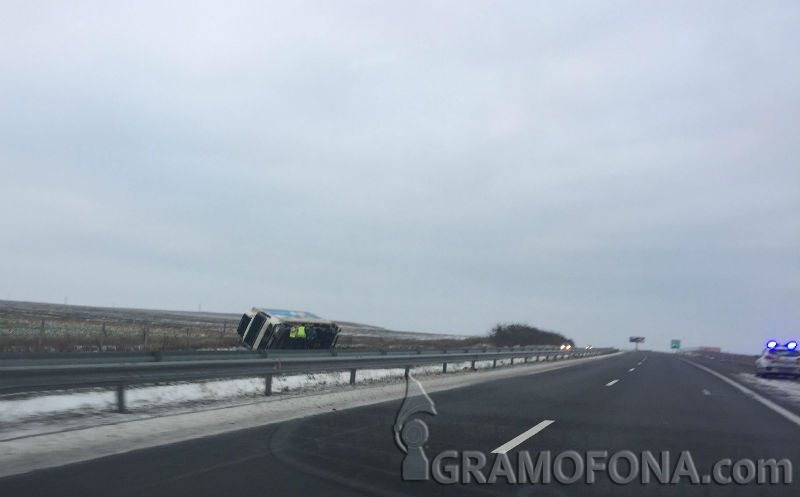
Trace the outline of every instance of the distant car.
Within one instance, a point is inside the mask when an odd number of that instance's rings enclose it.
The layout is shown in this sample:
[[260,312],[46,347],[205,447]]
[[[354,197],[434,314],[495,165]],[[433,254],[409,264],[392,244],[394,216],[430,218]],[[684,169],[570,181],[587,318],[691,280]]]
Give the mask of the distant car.
[[787,376],[800,377],[800,353],[797,349],[797,343],[792,341],[783,346],[779,345],[774,341],[770,341],[755,362],[756,375],[765,377],[782,375]]

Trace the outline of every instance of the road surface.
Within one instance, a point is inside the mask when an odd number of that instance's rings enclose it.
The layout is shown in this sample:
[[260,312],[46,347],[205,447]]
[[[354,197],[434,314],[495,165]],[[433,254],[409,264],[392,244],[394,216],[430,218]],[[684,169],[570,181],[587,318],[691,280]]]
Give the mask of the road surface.
[[588,485],[583,477],[577,483],[512,484],[502,477],[495,484],[441,484],[434,481],[403,481],[400,476],[404,454],[395,446],[392,429],[401,401],[393,401],[107,457],[96,460],[0,479],[0,495],[194,495],[507,495],[800,495],[796,466],[800,461],[800,427],[718,378],[670,354],[632,352],[608,359],[577,364],[568,368],[499,380],[431,394],[439,414],[414,416],[428,423],[429,439],[424,449],[430,460],[443,451],[481,451],[491,458],[501,447],[513,462],[522,450],[534,455],[549,450],[554,456],[570,449],[584,455],[589,450],[649,452],[657,455],[668,450],[674,462],[682,451],[689,451],[700,476],[710,473],[716,460],[787,458],[792,464],[792,483],[772,485],[691,484],[687,475],[675,484],[643,483],[616,484],[603,472],[595,472],[596,482]]

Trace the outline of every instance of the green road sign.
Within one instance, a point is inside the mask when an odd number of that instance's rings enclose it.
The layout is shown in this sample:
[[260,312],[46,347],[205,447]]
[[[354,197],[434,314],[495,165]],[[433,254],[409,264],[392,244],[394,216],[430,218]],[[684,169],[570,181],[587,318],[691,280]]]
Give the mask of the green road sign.
[[680,340],[674,339],[672,340],[671,341],[670,348],[673,349],[680,349]]

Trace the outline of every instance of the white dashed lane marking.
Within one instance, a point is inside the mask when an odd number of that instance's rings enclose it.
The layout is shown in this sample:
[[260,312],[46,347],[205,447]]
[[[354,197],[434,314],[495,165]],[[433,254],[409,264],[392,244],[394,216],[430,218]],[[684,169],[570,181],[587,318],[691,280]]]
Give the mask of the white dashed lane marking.
[[492,453],[503,454],[514,448],[526,440],[530,438],[544,429],[554,422],[554,420],[543,420],[535,426],[526,431],[504,444],[492,451]]

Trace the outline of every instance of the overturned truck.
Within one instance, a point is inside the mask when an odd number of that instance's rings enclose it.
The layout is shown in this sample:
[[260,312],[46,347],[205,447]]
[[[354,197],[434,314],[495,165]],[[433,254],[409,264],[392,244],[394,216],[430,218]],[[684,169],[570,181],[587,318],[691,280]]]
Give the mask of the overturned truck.
[[334,348],[338,339],[340,329],[334,322],[322,319],[313,314],[301,311],[291,311],[253,307],[250,311],[243,315],[238,325],[237,332],[241,338],[242,345],[252,350],[281,349],[330,349]]

